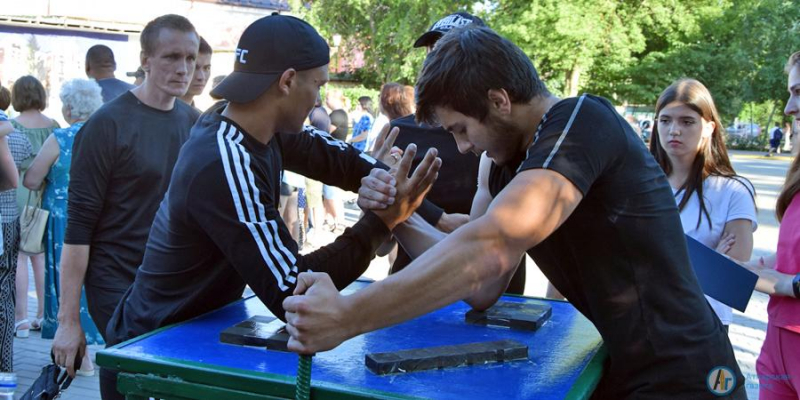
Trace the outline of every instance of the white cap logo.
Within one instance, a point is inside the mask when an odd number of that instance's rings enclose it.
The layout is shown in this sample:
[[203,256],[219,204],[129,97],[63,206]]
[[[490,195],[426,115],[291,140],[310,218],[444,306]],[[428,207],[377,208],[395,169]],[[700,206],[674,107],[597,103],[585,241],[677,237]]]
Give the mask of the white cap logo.
[[235,51],[235,55],[238,61],[242,64],[246,64],[247,62],[245,57],[249,51],[249,50],[237,48]]
[[473,20],[465,18],[459,15],[455,14],[446,17],[438,21],[431,29],[431,31],[440,30],[451,30],[451,29],[468,25],[473,22]]

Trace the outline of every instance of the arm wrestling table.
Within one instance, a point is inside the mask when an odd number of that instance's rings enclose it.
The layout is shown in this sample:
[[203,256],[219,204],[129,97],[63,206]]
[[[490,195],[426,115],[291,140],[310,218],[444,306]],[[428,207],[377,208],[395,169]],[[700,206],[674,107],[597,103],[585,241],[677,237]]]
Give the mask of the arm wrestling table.
[[[470,306],[460,302],[404,323],[355,337],[333,350],[317,354],[313,363],[311,399],[485,399],[492,398],[515,399],[587,399],[599,381],[607,354],[600,337],[593,325],[568,302],[535,299],[552,305],[552,317],[536,332],[467,324],[463,319]],[[186,322],[166,327],[98,352],[97,364],[119,370],[118,390],[131,400],[145,399],[150,397],[174,400],[190,399],[219,400],[290,399],[294,397],[298,358],[297,354],[219,343],[220,331],[255,315],[272,315],[256,296],[252,296]],[[379,376],[369,371],[364,364],[365,354],[417,348],[497,340],[510,339],[529,345],[529,360],[441,369]],[[348,293],[364,287],[369,282],[357,281],[342,292]],[[532,301],[530,297],[504,296],[502,300],[512,302]]]

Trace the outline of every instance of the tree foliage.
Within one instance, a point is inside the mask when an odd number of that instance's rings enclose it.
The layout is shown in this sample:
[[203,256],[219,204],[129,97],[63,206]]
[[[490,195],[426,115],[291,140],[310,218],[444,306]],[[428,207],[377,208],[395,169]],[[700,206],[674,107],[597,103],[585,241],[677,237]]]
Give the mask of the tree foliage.
[[785,76],[783,66],[791,52],[800,50],[800,9],[795,0],[488,0],[482,1],[386,0],[317,0],[302,12],[328,38],[341,34],[343,51],[363,50],[365,65],[356,75],[366,86],[375,88],[388,80],[413,84],[426,52],[412,47],[414,40],[439,18],[460,9],[479,14],[494,29],[521,47],[533,61],[551,91],[565,96],[587,91],[609,97],[618,103],[653,105],[661,92],[674,80],[683,77],[697,78],[709,87],[724,118],[730,122],[748,103],[780,105],[785,95]]
[[378,88],[383,83],[393,81],[409,84],[414,83],[425,56],[425,50],[412,47],[415,40],[422,34],[427,31],[436,20],[455,11],[463,10],[472,2],[461,0],[450,1],[410,0],[323,0],[312,3],[304,15],[331,43],[335,33],[342,36],[339,52],[344,57],[353,57],[356,52],[363,52],[365,67],[355,72],[358,79],[367,87]]

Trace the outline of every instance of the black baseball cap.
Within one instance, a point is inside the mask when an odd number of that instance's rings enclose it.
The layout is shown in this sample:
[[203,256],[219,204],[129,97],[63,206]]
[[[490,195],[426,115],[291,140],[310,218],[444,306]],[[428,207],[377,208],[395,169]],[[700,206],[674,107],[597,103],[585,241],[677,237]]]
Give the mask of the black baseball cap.
[[253,101],[266,91],[286,70],[292,68],[298,71],[308,70],[329,64],[330,52],[328,44],[310,24],[297,18],[283,15],[271,15],[257,20],[247,27],[241,36],[235,55],[234,71],[215,87],[211,91],[212,96],[223,98],[235,103],[245,103]]
[[441,19],[432,25],[430,29],[416,40],[413,47],[426,47],[431,46],[445,34],[454,28],[460,27],[474,23],[478,26],[486,26],[482,19],[465,12],[456,12]]

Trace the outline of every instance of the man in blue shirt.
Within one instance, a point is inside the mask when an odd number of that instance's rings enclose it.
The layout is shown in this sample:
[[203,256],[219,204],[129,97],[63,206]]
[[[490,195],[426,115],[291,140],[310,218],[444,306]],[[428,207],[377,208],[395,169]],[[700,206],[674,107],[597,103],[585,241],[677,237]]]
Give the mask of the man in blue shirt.
[[96,80],[102,91],[103,102],[105,103],[117,97],[121,94],[133,88],[134,86],[121,80],[115,78],[114,73],[116,69],[116,64],[113,52],[110,48],[104,45],[94,45],[87,52],[85,69],[88,77]]

